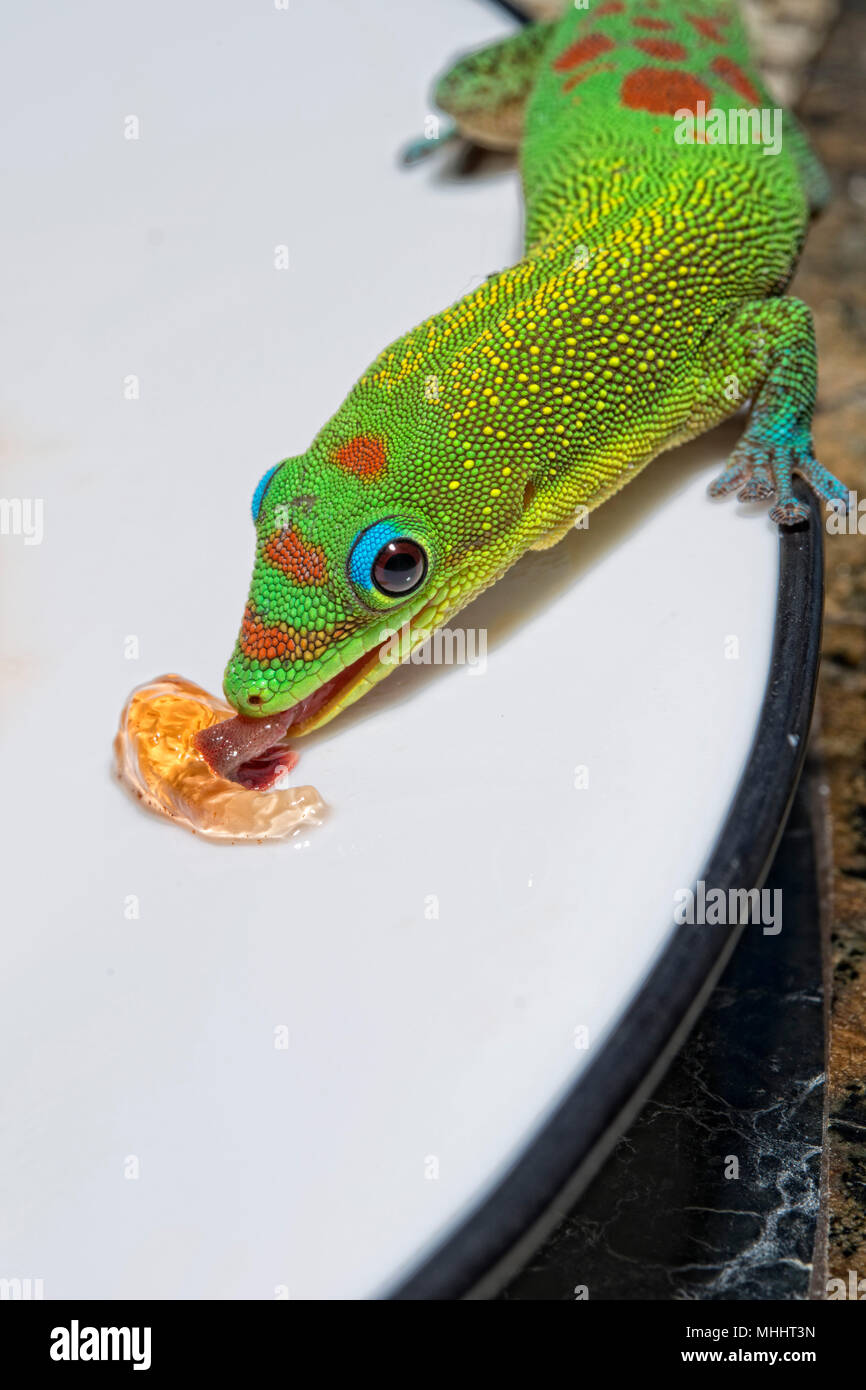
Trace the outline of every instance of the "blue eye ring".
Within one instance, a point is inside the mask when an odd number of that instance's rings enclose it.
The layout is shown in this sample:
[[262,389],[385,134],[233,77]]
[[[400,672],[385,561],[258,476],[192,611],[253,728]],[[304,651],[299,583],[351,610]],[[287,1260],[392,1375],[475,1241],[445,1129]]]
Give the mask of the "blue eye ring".
[[257,522],[259,513],[264,495],[271,480],[281,465],[277,464],[268,470],[259,481],[253,495],[251,508],[253,522]]
[[[375,609],[392,608],[419,590],[427,580],[435,557],[423,527],[398,517],[391,517],[375,523],[357,535],[350,550],[347,563],[347,577],[367,606]],[[395,588],[387,582],[387,570],[393,567]],[[386,583],[382,578],[384,567]]]

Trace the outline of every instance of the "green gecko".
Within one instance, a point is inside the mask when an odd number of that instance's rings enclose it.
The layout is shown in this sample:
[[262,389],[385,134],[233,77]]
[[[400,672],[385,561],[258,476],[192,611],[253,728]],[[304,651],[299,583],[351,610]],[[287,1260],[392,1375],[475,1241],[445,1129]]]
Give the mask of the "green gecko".
[[715,426],[750,398],[752,413],[728,466],[710,491],[776,501],[769,515],[782,526],[798,523],[808,514],[791,489],[794,471],[822,498],[844,502],[846,490],[814,457],[810,428],[816,389],[816,352],[810,311],[784,292],[793,274],[811,214],[827,199],[826,179],[793,117],[784,113],[780,150],[742,112],[775,107],[752,64],[737,9],[726,0],[599,0],[463,58],[437,85],[436,101],[472,139],[498,148],[518,147],[526,207],[525,255],[519,262],[384,348],[304,454],[281,463],[262,478],[253,501],[257,553],[249,599],[223,687],[233,708],[279,732],[305,733],[332,718],[394,669],[379,658],[383,640],[402,629],[402,655],[493,583],[528,550],[553,546],[582,514],[616,493],[658,454]]

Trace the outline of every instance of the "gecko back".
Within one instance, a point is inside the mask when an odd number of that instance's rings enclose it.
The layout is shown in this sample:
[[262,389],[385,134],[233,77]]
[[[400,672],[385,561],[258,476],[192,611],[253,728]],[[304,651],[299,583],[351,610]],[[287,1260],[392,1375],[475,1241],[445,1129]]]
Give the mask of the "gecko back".
[[569,8],[561,20],[535,26],[460,60],[438,83],[435,98],[470,138],[494,148],[519,148],[527,209],[527,247],[579,204],[588,178],[603,177],[611,160],[621,169],[624,151],[639,162],[647,183],[663,184],[669,172],[685,161],[694,169],[700,168],[702,152],[714,162],[741,165],[748,183],[756,181],[797,210],[790,237],[798,247],[810,210],[823,205],[827,197],[826,179],[793,115],[780,109],[768,93],[752,60],[738,8],[731,0],[689,0],[665,4],[658,0],[604,0],[588,9]]

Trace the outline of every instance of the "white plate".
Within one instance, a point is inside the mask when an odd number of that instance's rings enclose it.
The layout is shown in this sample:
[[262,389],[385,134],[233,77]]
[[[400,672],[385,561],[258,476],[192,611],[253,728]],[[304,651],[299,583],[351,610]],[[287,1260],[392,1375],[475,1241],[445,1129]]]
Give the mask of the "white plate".
[[[745,766],[767,681],[778,583],[778,544],[766,517],[708,501],[704,490],[737,433],[728,429],[659,463],[553,552],[528,558],[465,616],[490,634],[486,673],[450,667],[402,669],[344,717],[302,745],[298,777],[317,786],[333,809],[327,825],[288,845],[213,847],[138,810],[112,780],[108,757],[116,719],[130,687],[167,669],[218,687],[245,597],[253,546],[248,500],[264,468],[305,445],[379,347],[519,254],[520,198],[515,174],[459,182],[440,163],[401,172],[394,151],[422,125],[431,76],[457,51],[508,31],[508,19],[462,0],[252,9],[242,1],[129,9],[103,1],[51,16],[23,11],[5,16],[12,148],[5,186],[4,496],[44,498],[43,544],[3,536],[4,784],[0,1277],[42,1278],[46,1297],[361,1297],[393,1289],[466,1222],[594,1062],[670,941],[674,897],[708,862]],[[593,1127],[574,1135],[574,1158],[585,1158]],[[289,246],[289,270],[273,268],[279,245]]]

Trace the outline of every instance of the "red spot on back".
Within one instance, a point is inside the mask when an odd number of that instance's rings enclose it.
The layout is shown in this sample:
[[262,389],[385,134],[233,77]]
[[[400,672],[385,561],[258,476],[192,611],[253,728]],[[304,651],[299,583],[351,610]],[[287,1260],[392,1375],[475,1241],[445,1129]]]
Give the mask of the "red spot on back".
[[264,553],[268,563],[285,574],[300,587],[318,587],[326,583],[328,578],[328,567],[325,551],[320,545],[307,542],[294,528],[283,528],[270,537],[264,549]]
[[614,42],[606,36],[601,34],[589,34],[568,46],[554,61],[553,68],[557,71],[568,71],[603,54],[612,50],[615,46]]
[[651,31],[660,32],[669,31],[674,27],[670,22],[649,17],[638,16],[632,20],[633,26]]
[[719,31],[714,20],[705,17],[686,14],[685,18],[702,37],[711,41],[719,43],[724,42],[724,37]]
[[731,59],[725,56],[719,56],[712,60],[711,69],[739,94],[755,106],[759,106],[761,102],[761,96],[742,69]]
[[333,462],[339,467],[365,481],[371,481],[379,477],[384,470],[387,462],[386,452],[381,440],[373,436],[360,435],[354,437],[339,447],[333,454]]
[[711,100],[711,92],[706,85],[690,74],[677,70],[644,67],[631,72],[624,79],[621,90],[621,100],[624,105],[632,109],[671,115],[682,109],[694,110],[698,101],[702,100],[709,104]]
[[621,0],[605,0],[595,11],[595,15],[599,18],[604,16],[624,13],[625,7]]
[[634,41],[634,45],[643,52],[653,57],[675,61],[684,61],[687,57],[687,50],[683,45],[675,41],[663,39],[640,39]]
[[570,92],[575,86],[589,78],[604,72],[615,72],[616,68],[614,64],[609,62],[597,63],[570,77],[563,84],[563,92]]

